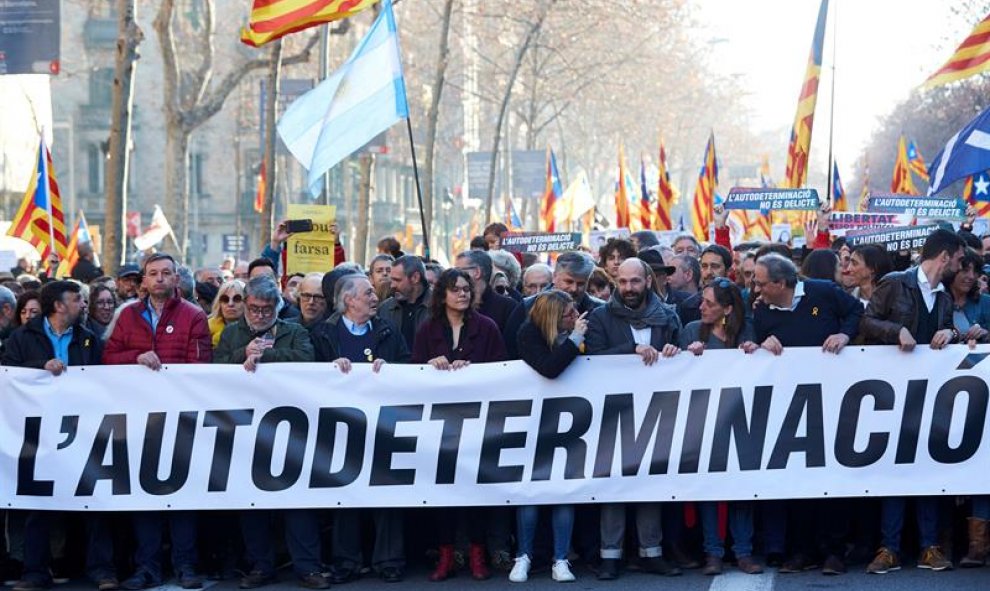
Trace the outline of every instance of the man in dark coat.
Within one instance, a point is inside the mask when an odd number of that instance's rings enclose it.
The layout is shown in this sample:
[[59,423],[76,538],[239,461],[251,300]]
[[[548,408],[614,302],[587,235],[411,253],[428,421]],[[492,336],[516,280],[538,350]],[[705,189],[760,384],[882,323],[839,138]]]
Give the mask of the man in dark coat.
[[[2,360],[4,366],[43,369],[59,377],[69,366],[96,365],[101,362],[102,340],[78,322],[84,307],[80,285],[70,281],[52,281],[42,287],[40,297],[42,313],[14,332],[7,341]],[[50,541],[51,524],[54,513],[47,511],[28,511],[24,528],[24,566],[22,579],[13,586],[17,591],[35,591],[49,587],[52,583]],[[112,542],[106,516],[98,513],[87,513],[85,517],[88,539],[86,566],[87,574],[97,585],[100,591],[111,591],[118,588],[112,553]]]

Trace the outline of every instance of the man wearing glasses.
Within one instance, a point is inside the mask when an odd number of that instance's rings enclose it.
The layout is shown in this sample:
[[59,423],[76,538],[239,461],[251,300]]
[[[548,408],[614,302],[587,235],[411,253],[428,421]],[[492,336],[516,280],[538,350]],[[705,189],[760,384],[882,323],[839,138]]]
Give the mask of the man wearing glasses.
[[[178,278],[177,265],[172,256],[157,252],[144,260],[141,284],[148,295],[143,299],[123,308],[104,349],[103,360],[104,365],[139,364],[157,372],[164,364],[185,363],[210,363],[214,355],[206,315],[200,307],[181,298],[177,291]],[[195,513],[187,511],[157,512],[134,512],[133,519],[136,546],[134,558],[136,572],[121,584],[124,589],[135,590],[159,586],[162,582],[162,537],[166,519],[169,524],[173,566],[180,586],[185,589],[202,588],[202,579],[194,572],[197,559],[196,539],[197,533]]]
[[310,330],[326,317],[327,307],[326,298],[322,291],[322,282],[324,273],[313,272],[306,275],[298,285],[296,291],[296,299],[300,308],[302,326]]

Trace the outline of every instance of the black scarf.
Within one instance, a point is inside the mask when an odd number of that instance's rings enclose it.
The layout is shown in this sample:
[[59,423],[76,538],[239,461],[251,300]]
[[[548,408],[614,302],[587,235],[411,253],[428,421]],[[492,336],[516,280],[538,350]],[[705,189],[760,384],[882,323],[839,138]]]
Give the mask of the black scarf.
[[617,289],[612,294],[607,304],[609,313],[615,317],[629,323],[634,329],[639,330],[668,324],[668,312],[661,301],[651,289],[646,292],[646,301],[639,309],[630,309],[623,303]]

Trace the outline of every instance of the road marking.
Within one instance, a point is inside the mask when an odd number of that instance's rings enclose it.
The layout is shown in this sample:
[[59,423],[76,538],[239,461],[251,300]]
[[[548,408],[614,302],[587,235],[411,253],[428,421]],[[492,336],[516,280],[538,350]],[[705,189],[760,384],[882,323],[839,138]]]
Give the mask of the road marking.
[[776,570],[769,570],[759,575],[752,575],[744,573],[740,571],[731,570],[721,575],[714,576],[708,591],[772,591],[774,587],[774,581],[776,574]]

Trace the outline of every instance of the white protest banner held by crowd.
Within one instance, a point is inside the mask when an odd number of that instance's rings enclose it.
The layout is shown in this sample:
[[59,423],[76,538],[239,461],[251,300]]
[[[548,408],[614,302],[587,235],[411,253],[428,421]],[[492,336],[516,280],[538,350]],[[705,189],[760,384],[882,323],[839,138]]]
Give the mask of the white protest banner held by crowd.
[[904,353],[893,347],[849,347],[837,356],[814,349],[788,349],[778,358],[766,352],[713,351],[697,357],[685,352],[647,368],[637,356],[581,357],[557,380],[545,380],[522,362],[479,364],[452,373],[426,366],[386,365],[378,375],[360,363],[346,376],[327,363],[263,365],[253,374],[238,366],[172,365],[156,373],[140,366],[74,367],[59,378],[41,370],[2,368],[0,379],[6,401],[0,431],[1,503],[14,509],[115,510],[492,505],[965,494],[990,494],[986,426],[990,346]]

